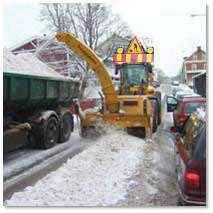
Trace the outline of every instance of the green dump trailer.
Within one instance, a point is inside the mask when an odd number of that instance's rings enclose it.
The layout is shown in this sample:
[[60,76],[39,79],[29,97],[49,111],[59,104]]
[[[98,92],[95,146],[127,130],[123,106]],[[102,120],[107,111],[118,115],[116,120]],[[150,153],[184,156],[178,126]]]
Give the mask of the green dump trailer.
[[75,100],[79,95],[79,82],[70,78],[60,77],[48,77],[28,75],[9,72],[3,72],[3,125],[4,131],[3,135],[4,145],[4,152],[8,152],[26,144],[32,147],[47,149],[53,146],[58,142],[64,142],[68,140],[73,129],[73,115],[70,109],[73,105]]

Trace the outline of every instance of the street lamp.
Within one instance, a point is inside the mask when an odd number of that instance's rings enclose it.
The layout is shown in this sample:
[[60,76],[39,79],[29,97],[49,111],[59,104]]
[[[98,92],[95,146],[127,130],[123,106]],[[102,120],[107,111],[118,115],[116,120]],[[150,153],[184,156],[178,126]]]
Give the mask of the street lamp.
[[206,14],[193,14],[189,15],[193,18],[193,17],[202,16],[206,16]]

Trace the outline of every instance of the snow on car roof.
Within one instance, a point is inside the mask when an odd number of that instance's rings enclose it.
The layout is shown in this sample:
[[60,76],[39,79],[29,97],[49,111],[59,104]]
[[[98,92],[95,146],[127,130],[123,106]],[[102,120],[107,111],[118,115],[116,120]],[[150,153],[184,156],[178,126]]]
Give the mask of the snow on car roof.
[[198,98],[196,97],[202,97],[200,95],[195,93],[190,93],[192,94],[188,93],[190,94],[183,94],[182,97],[185,98],[196,98],[194,97]]

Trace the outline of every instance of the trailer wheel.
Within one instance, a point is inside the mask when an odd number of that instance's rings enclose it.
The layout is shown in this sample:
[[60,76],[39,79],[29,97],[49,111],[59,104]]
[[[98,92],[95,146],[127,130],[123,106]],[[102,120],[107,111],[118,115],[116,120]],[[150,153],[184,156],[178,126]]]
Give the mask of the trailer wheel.
[[40,144],[41,148],[47,149],[52,147],[58,142],[59,138],[59,126],[58,121],[54,116],[50,116],[47,121],[43,124],[43,128],[44,128],[43,134],[41,138]]
[[73,118],[71,114],[69,113],[67,113],[63,115],[62,122],[62,127],[60,133],[60,143],[66,142],[70,137],[71,133],[73,130]]
[[37,148],[37,146],[38,146],[36,142],[36,138],[35,133],[34,135],[31,131],[28,136],[27,145],[27,147],[32,148],[30,149]]

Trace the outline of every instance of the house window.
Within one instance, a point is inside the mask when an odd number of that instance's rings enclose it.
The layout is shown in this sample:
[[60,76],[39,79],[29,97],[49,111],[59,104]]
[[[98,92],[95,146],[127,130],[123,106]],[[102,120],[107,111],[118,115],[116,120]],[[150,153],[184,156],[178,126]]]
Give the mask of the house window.
[[202,54],[202,60],[206,60],[206,55],[204,54]]
[[206,63],[204,63],[204,68],[206,71]]
[[197,55],[193,55],[193,60],[197,60]]
[[197,64],[192,64],[192,70],[196,70],[197,68]]

